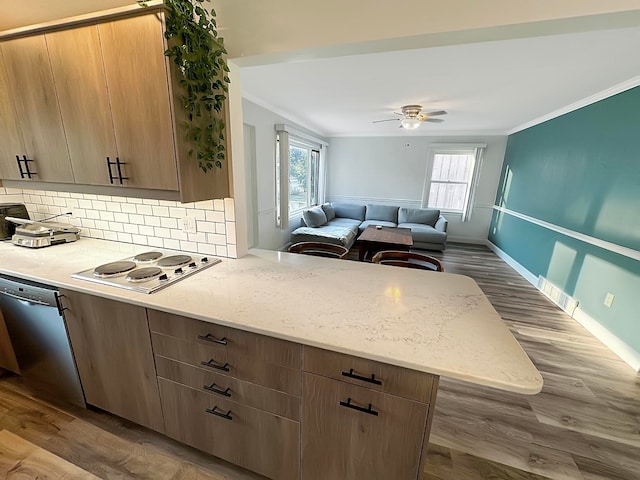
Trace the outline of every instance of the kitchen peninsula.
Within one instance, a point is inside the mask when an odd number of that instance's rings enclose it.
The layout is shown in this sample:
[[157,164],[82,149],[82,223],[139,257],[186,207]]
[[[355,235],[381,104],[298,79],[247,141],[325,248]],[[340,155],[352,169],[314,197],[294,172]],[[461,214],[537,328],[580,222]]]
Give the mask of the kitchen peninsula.
[[[463,276],[257,250],[240,259],[222,259],[221,263],[150,295],[71,279],[71,273],[149,249],[145,247],[88,239],[73,243],[35,251],[0,243],[0,273],[56,286],[69,296],[62,299],[83,384],[82,359],[88,338],[72,331],[102,308],[94,308],[90,316],[78,313],[89,299],[95,305],[124,304],[139,313],[149,341],[147,350],[154,380],[151,388],[163,410],[148,422],[137,421],[179,440],[273,478],[354,478],[364,471],[362,478],[417,478],[422,452],[427,442],[439,375],[524,394],[535,394],[543,387],[540,375],[474,281]],[[359,441],[363,447],[345,451],[344,447]],[[225,432],[227,443],[219,441],[221,431]],[[204,422],[218,422],[210,430]],[[243,447],[255,453],[239,452]]]

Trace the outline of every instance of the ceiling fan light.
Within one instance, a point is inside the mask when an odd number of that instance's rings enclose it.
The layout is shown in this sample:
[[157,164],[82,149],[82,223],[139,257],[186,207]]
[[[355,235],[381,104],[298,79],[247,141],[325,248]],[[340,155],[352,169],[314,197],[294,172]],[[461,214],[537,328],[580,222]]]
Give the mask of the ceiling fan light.
[[419,127],[421,123],[417,118],[406,118],[401,120],[401,124],[403,128],[411,130],[415,129]]

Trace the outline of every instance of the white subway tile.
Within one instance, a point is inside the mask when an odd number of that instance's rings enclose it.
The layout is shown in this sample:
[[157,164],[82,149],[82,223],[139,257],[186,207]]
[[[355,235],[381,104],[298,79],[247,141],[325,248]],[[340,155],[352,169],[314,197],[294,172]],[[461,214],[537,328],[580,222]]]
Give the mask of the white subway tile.
[[198,253],[208,255],[216,255],[216,246],[205,243],[197,243]]
[[207,235],[207,242],[211,244],[220,245],[226,245],[226,238],[224,235],[220,235],[211,233]]
[[95,228],[95,221],[90,219],[82,218],[84,219],[81,219],[82,226],[86,228],[93,229]]
[[235,206],[233,198],[225,198],[224,201],[225,219],[228,221],[235,221]]
[[160,200],[159,201],[159,205],[169,207],[175,207],[177,206],[177,202],[176,201]]
[[152,207],[148,205],[139,204],[135,206],[138,214],[148,215],[152,215],[153,214]]
[[76,208],[79,206],[78,201],[77,199],[71,198],[67,198],[66,201],[66,205],[70,208]]
[[114,221],[114,216],[112,212],[106,211],[100,211],[100,219],[103,220],[110,221]]
[[169,215],[169,211],[168,207],[164,206],[152,206],[152,209],[153,215],[160,216],[168,217]]
[[172,229],[171,232],[171,238],[179,240],[182,240],[187,241],[188,237],[186,233],[178,229]]
[[216,246],[216,255],[219,256],[226,257],[227,255],[227,246],[217,245]]
[[195,210],[189,210],[187,216],[190,217],[195,218],[198,220],[206,220],[206,214],[205,210],[197,209],[193,209]]
[[154,237],[148,237],[148,245],[150,246],[159,247],[163,247],[163,239]]
[[235,222],[226,222],[226,231],[227,243],[233,244],[237,244],[236,237],[236,226]]
[[95,210],[86,210],[85,213],[87,218],[96,219],[100,219],[100,212],[99,212]]
[[95,220],[95,224],[96,228],[103,230],[109,230],[110,228],[109,223],[105,221],[101,220]]
[[227,245],[227,254],[229,258],[237,258],[237,249],[235,245]]
[[129,220],[130,223],[142,225],[145,223],[144,218],[144,216],[132,213],[128,214]]
[[93,194],[83,194],[83,198],[89,200],[97,200],[97,195]]
[[220,199],[216,199],[213,201],[214,205],[214,209],[218,211],[224,211],[224,200]]
[[79,193],[72,193],[74,192],[70,193],[70,197],[76,199],[83,199],[83,194]]
[[93,209],[93,205],[91,200],[81,199],[79,199],[78,202],[79,207],[86,209]]
[[225,235],[226,233],[226,225],[223,223],[216,223],[215,226],[216,232],[214,233]]
[[110,229],[115,232],[123,232],[124,230],[124,226],[122,223],[116,222],[109,222]]
[[130,218],[128,214],[115,212],[114,214],[113,212],[114,220],[116,221],[124,223],[130,223]]
[[225,221],[225,217],[224,212],[210,210],[205,212],[207,222],[220,222],[220,223]]
[[121,203],[125,203],[126,201],[126,197],[118,196],[112,196],[111,199],[112,202]]
[[132,243],[140,245],[146,245],[148,244],[148,240],[146,236],[140,235],[132,234]]
[[70,198],[70,193],[68,192],[58,192],[58,197],[66,198]]
[[148,225],[155,226],[159,226],[161,225],[159,217],[151,216],[146,216],[145,219],[145,224]]
[[174,218],[164,217],[159,218],[161,222],[161,226],[168,228],[178,228],[178,221]]
[[89,229],[89,235],[91,238],[104,239],[104,233],[102,230],[94,229]]
[[107,230],[105,230],[104,233],[104,239],[116,241],[118,240],[117,234],[118,233]]
[[60,207],[56,206],[49,206],[48,209],[49,216],[56,215],[62,213],[62,209]]
[[204,232],[215,233],[215,224],[209,222],[197,221],[197,231],[200,232]]
[[106,204],[106,208],[108,211],[117,212],[121,212],[122,210],[120,204],[115,202],[107,202]]
[[139,233],[139,229],[137,225],[127,223],[123,223],[123,226],[124,232],[132,234],[137,234]]
[[172,249],[176,250],[180,250],[180,241],[174,239],[170,239],[164,238],[163,243],[164,248]]
[[170,230],[166,228],[156,227],[154,227],[154,230],[155,236],[163,238],[169,238],[171,237]]
[[206,201],[201,201],[195,202],[195,208],[207,210],[210,210],[214,208],[214,205],[212,200],[204,200]]
[[122,203],[120,204],[121,210],[122,212],[127,213],[136,213],[137,211],[136,207],[134,204],[126,203]]
[[197,243],[194,242],[184,241],[184,240],[179,242],[180,247],[180,250],[191,252],[198,252]]
[[131,234],[127,233],[118,232],[117,236],[119,241],[123,242],[132,243],[132,238]]
[[139,233],[144,235],[151,236],[155,235],[154,228],[155,227],[149,226],[140,225],[139,228]]
[[53,205],[54,203],[53,197],[46,196],[42,196],[42,204],[45,205]]
[[206,234],[201,232],[197,232],[199,233],[188,233],[187,235],[187,239],[192,242],[201,243],[205,243],[206,241]]
[[126,201],[127,203],[136,204],[142,204],[143,202],[143,200],[139,198],[129,197],[127,197]]
[[142,199],[142,203],[146,205],[159,205],[159,201],[154,199]]
[[62,207],[66,207],[66,198],[55,197],[53,200],[54,205]]
[[93,200],[92,203],[94,209],[99,210],[105,211],[106,209],[106,202],[99,200]]
[[173,208],[169,208],[169,215],[174,218],[178,219],[187,216],[187,210],[184,208],[171,207]]

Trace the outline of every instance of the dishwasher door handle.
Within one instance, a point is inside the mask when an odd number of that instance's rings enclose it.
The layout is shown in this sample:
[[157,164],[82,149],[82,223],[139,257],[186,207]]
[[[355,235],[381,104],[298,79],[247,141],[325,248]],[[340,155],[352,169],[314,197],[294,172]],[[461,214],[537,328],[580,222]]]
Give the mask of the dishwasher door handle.
[[32,304],[48,306],[52,306],[47,302],[45,302],[28,298],[25,298],[21,296],[4,291],[0,291],[0,294],[22,301]]

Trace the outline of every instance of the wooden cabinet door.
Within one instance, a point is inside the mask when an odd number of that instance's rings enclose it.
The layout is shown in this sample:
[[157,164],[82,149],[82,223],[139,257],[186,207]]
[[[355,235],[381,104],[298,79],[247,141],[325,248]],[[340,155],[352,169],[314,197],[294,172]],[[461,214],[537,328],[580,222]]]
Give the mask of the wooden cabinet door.
[[83,27],[49,33],[45,34],[62,117],[64,123],[69,152],[76,184],[110,185],[106,156],[115,161],[117,153],[113,124],[101,52],[97,25]]
[[65,317],[71,342],[87,403],[157,431],[164,432],[164,426],[146,313],[144,308],[77,292],[64,291],[62,302],[66,308]]
[[0,312],[0,368],[6,369],[15,373],[20,374],[19,368],[5,322],[2,316],[2,312]]
[[0,45],[2,52],[10,94],[15,108],[16,119],[21,131],[25,150],[21,154],[32,160],[28,168],[36,173],[31,179],[37,181],[72,183],[74,180],[55,88],[44,34],[4,41]]
[[[303,480],[349,479],[386,480],[417,480],[427,413],[427,405],[403,398],[386,394],[308,373],[303,373],[302,456],[301,468]],[[344,402],[352,406],[375,411],[377,415],[344,406]]]
[[168,190],[178,190],[177,170],[173,136],[173,125],[169,97],[169,89],[164,52],[164,42],[161,17],[158,13],[119,20],[98,25],[118,151],[120,160],[126,163],[123,174],[129,178],[123,183],[132,187]]
[[0,50],[0,178],[5,179],[20,179],[19,169],[15,156],[24,154],[25,151],[16,117],[11,94],[10,93],[6,69],[3,60],[2,55]]

